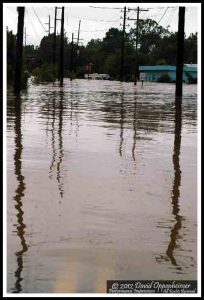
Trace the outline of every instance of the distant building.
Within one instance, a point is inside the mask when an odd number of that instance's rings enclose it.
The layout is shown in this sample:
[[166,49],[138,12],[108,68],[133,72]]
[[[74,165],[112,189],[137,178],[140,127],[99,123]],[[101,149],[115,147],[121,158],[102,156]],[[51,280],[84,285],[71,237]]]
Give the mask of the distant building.
[[[141,75],[142,73],[142,80],[151,81],[155,82],[158,81],[162,81],[162,78],[169,78],[170,83],[171,82],[175,82],[176,80],[176,66],[164,65],[158,65],[154,66],[139,66],[139,71]],[[197,81],[197,64],[185,64],[183,68],[183,81],[187,83],[192,83]]]
[[93,73],[91,74],[85,74],[84,77],[86,79],[88,79],[88,77],[91,79],[98,80],[96,79],[101,80],[106,80],[110,79],[110,76],[107,74],[103,74]]

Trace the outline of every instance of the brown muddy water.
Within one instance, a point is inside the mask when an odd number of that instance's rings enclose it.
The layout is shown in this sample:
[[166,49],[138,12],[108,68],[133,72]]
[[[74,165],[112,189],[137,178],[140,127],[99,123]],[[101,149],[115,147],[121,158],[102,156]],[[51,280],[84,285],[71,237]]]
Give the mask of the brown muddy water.
[[21,106],[15,106],[14,97],[9,93],[7,108],[7,292],[12,293],[106,293],[106,280],[116,279],[127,280],[175,279],[190,280],[197,280],[197,85],[184,85],[184,91],[182,109],[175,112],[175,86],[171,84],[159,84],[147,83],[142,87],[140,82],[136,87],[131,83],[124,83],[107,81],[77,80],[70,81],[66,78],[63,86],[53,84],[29,85],[27,92],[21,95]]

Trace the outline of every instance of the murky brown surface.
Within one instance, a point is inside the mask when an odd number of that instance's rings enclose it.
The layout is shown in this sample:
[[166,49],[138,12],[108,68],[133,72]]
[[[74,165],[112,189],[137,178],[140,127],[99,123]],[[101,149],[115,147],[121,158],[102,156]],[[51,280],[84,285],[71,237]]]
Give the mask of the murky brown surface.
[[184,92],[182,110],[175,113],[175,86],[170,84],[144,84],[143,89],[140,82],[136,87],[131,83],[125,83],[106,81],[66,80],[63,88],[56,84],[30,85],[27,92],[21,96],[21,107],[14,107],[14,97],[8,94],[7,139],[7,205],[8,209],[7,218],[7,284],[9,293],[52,293],[56,292],[91,293],[106,292],[106,280],[117,279],[139,280],[162,279],[197,279],[197,91],[197,85],[184,85]]

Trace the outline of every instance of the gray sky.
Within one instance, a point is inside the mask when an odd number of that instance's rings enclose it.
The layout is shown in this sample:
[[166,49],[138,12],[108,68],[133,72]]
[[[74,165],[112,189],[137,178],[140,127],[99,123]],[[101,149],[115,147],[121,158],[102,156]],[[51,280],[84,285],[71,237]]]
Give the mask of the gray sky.
[[[80,38],[84,40],[81,42],[85,45],[93,38],[97,38],[102,39],[109,28],[114,27],[122,30],[123,14],[121,10],[125,5],[128,8],[137,8],[138,4],[130,3],[80,3],[74,4],[52,3],[50,4],[46,3],[34,4],[36,3],[22,4],[17,4],[25,7],[25,24],[27,36],[26,39],[26,44],[34,44],[35,46],[39,45],[40,41],[46,33],[44,29],[48,30],[48,17],[50,14],[51,26],[54,26],[54,16],[55,6],[65,6],[65,21],[64,23],[66,35],[70,41],[71,39],[72,31],[74,33],[74,37],[76,38],[79,24],[79,20],[81,20]],[[165,27],[169,26],[170,31],[177,32],[178,24],[178,6],[174,3],[144,3],[146,4],[139,3],[140,8],[149,9],[149,11],[140,12],[140,19],[151,18],[158,22],[161,26]],[[200,29],[200,25],[198,21],[200,16],[200,7],[194,3],[186,3],[185,28],[185,32],[188,37],[190,33],[194,33]],[[5,25],[16,34],[18,16],[15,3],[8,4],[7,2],[4,6]],[[127,12],[127,18],[136,18],[136,11]],[[133,27],[135,26],[135,22],[127,20],[127,24]],[[60,32],[60,21],[57,21],[57,32]],[[61,19],[61,11],[59,8],[57,18]],[[126,30],[128,33],[130,27],[126,26]],[[51,28],[51,33],[53,32],[53,28]]]

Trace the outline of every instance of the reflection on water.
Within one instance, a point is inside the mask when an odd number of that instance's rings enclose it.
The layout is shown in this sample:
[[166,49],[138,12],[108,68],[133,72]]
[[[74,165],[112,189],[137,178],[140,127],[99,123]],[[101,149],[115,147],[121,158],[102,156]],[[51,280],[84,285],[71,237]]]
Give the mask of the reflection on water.
[[124,125],[125,112],[124,105],[124,95],[123,92],[120,96],[121,100],[120,107],[120,138],[119,153],[122,158],[122,154],[123,140],[124,140],[123,135],[124,127],[123,129]]
[[179,158],[180,154],[181,139],[182,117],[182,108],[181,103],[179,106],[180,101],[179,103],[177,99],[175,101],[176,104],[175,109],[175,128],[174,149],[173,157],[174,173],[174,180],[172,194],[172,203],[173,209],[172,213],[175,217],[176,222],[173,227],[171,231],[170,240],[166,253],[169,258],[170,258],[171,262],[173,265],[177,265],[177,263],[173,253],[174,252],[174,248],[177,246],[176,241],[178,237],[178,233],[181,226],[182,216],[179,215],[179,201],[180,193],[179,189],[181,184],[181,174]]
[[132,157],[135,162],[135,155],[136,139],[136,134],[137,126],[136,128],[137,120],[137,104],[136,93],[135,95],[134,107],[133,122],[133,134],[134,132],[133,139],[132,153]]
[[[194,86],[185,86],[183,99],[182,110],[175,107],[174,86],[166,84],[147,84],[141,87],[126,83],[103,81],[65,80],[63,87],[57,84],[30,85],[27,94],[23,95],[21,106],[15,109],[13,96],[9,94],[7,107],[8,143],[8,292],[42,293],[57,292],[106,292],[106,280],[117,279],[133,279],[137,280],[154,279],[196,279],[196,173],[196,128],[197,94]],[[10,203],[15,192],[15,211]],[[21,249],[17,252],[19,240],[15,239],[20,237]],[[16,226],[17,231],[13,232],[12,226]],[[17,192],[13,187],[18,184]]]
[[[52,103],[52,114],[51,131],[51,135],[52,153],[53,151],[52,158],[49,172],[51,180],[53,177],[53,169],[56,163],[56,171],[57,169],[56,179],[58,183],[58,186],[61,198],[63,198],[63,185],[61,173],[61,165],[63,157],[63,139],[62,135],[63,121],[63,89],[59,94],[58,123],[58,127],[57,129],[55,125],[56,115],[56,101],[57,101],[56,97],[57,97],[56,93],[53,94]],[[48,107],[48,121],[49,119],[49,101],[47,105]],[[58,142],[57,146],[56,144],[56,139]],[[57,155],[58,153],[58,157],[56,157]]]
[[[172,264],[173,265],[178,266],[178,264],[174,255],[174,249],[178,246],[177,242],[179,231],[182,225],[182,221],[183,217],[179,215],[180,208],[179,207],[179,201],[180,193],[179,189],[181,184],[181,179],[180,158],[181,137],[182,121],[182,109],[181,100],[180,102],[178,98],[176,99],[175,100],[175,128],[174,137],[173,158],[174,176],[172,194],[172,198],[171,196],[172,202],[171,201],[172,205],[173,208],[172,213],[176,221],[171,230],[170,239],[166,252],[167,257],[169,258]],[[161,255],[161,257],[157,259],[158,263],[162,261],[162,259],[166,260],[165,256]],[[177,267],[178,270],[181,270],[181,267]]]
[[61,172],[61,166],[63,155],[63,142],[62,135],[63,117],[63,91],[61,91],[60,94],[59,111],[59,126],[58,130],[59,144],[58,148],[59,150],[59,157],[57,165],[57,177],[58,185],[60,193],[61,199],[63,196],[63,186]]
[[[49,174],[50,172],[50,177],[52,180],[52,172],[55,161],[56,154],[55,143],[55,104],[56,98],[55,100],[56,95],[55,91],[53,94],[52,101],[52,121],[51,126],[52,126],[51,130],[52,138],[52,152],[53,152],[50,168]],[[49,119],[49,102],[48,104],[48,121]]]
[[16,213],[17,219],[17,224],[15,225],[17,230],[16,232],[20,239],[21,245],[21,250],[15,252],[17,260],[17,264],[18,266],[15,272],[16,281],[15,283],[15,287],[13,290],[14,293],[19,293],[22,289],[22,283],[23,279],[22,275],[23,265],[23,254],[28,250],[28,246],[25,237],[25,230],[26,226],[24,223],[23,214],[24,216],[23,205],[23,198],[25,193],[26,185],[25,187],[24,177],[22,174],[22,153],[23,147],[22,143],[21,122],[21,99],[16,97],[15,101],[16,105],[15,106],[15,152],[14,157],[15,171],[16,179],[17,177],[18,186],[16,190],[16,193],[13,199],[15,200],[16,204],[15,206],[17,214]]

